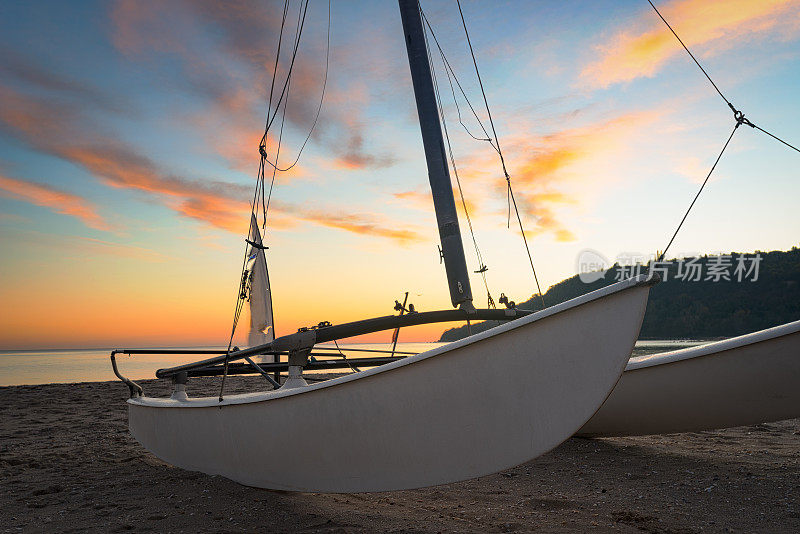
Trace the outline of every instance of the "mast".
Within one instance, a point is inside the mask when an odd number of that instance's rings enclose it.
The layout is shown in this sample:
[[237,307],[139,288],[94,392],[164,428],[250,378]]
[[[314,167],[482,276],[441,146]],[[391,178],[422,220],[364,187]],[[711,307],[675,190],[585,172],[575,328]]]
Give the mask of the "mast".
[[423,143],[441,243],[441,250],[447,276],[452,304],[468,311],[474,310],[468,273],[445,151],[430,65],[428,58],[423,25],[418,0],[398,0],[400,8]]

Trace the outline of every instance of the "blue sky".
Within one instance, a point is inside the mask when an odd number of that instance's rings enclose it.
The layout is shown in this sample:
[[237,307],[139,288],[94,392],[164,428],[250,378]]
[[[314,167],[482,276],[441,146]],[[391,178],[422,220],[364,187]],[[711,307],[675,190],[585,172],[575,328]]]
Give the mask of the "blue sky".
[[[9,347],[153,343],[222,343],[229,326],[257,161],[283,3],[237,2],[4,2],[0,7],[0,238],[3,249],[1,291],[6,302],[0,344]],[[463,2],[464,12],[543,286],[575,274],[575,261],[581,250],[592,248],[611,258],[626,252],[653,253],[664,246],[735,123],[730,111],[645,2]],[[408,289],[419,309],[445,308],[450,300],[436,250],[437,238],[396,3],[341,1],[332,1],[330,77],[319,122],[298,166],[277,178],[267,236],[278,333],[323,320],[338,322],[391,312],[392,302]],[[657,3],[726,95],[757,124],[796,145],[800,140],[800,109],[795,102],[800,84],[800,1],[730,2],[684,0]],[[798,153],[745,126],[738,133],[670,252],[676,254],[784,249],[798,244]],[[502,291],[519,302],[535,292],[519,233],[506,227],[505,182],[496,156],[485,144],[472,140],[458,123],[442,66],[436,63],[453,148],[495,299]],[[328,3],[310,3],[289,99],[281,161],[292,161],[313,120],[323,79]],[[455,2],[426,0],[422,5],[469,98],[486,120]],[[435,339],[438,326],[408,334],[416,339]],[[477,303],[486,301],[478,279],[473,280]],[[465,112],[464,123],[475,132],[480,126]],[[288,17],[294,24],[300,3],[293,2]]]

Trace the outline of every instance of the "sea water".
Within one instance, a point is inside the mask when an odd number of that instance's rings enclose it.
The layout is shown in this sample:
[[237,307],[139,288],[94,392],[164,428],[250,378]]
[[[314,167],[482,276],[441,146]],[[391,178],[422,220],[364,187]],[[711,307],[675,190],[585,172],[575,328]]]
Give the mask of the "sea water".
[[[117,380],[110,363],[110,348],[98,349],[68,349],[0,351],[0,386],[45,384],[50,383],[72,383]],[[118,354],[116,358],[119,370],[125,376],[133,380],[154,378],[157,369],[193,362],[212,355],[132,355]],[[703,341],[681,340],[650,340],[637,342],[633,357],[688,347],[704,343]],[[383,353],[347,352],[347,349],[391,350],[391,344],[362,343],[346,344],[339,343],[339,347],[346,352],[349,359],[373,356],[390,356]],[[436,348],[444,343],[397,343],[397,351],[416,353]],[[335,351],[324,351],[331,353],[331,359],[337,359]],[[192,347],[204,349],[214,349],[219,347]],[[324,347],[334,347],[325,343]]]

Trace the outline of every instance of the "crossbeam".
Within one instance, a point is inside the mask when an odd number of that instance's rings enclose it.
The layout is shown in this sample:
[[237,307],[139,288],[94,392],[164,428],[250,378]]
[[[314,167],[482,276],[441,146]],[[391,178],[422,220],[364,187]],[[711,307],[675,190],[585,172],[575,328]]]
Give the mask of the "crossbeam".
[[[351,366],[362,367],[379,366],[406,358],[404,356],[397,356],[393,357],[381,357],[328,360],[318,360],[310,362],[304,366],[304,370],[326,370],[345,369]],[[219,376],[224,373],[224,365],[217,365],[209,367],[187,371],[188,377]],[[228,370],[228,375],[251,374],[257,374],[256,370],[248,364],[238,363],[229,363]],[[279,362],[275,363],[259,363],[258,366],[265,372],[283,372],[287,371],[289,366],[288,362]]]
[[156,370],[157,378],[166,378],[183,371],[193,371],[226,362],[233,362],[249,356],[297,350],[310,344],[322,343],[397,328],[444,322],[492,320],[509,321],[529,315],[533,311],[516,309],[479,309],[469,312],[459,309],[386,316],[318,328],[314,330],[305,330],[277,338],[272,342],[240,350],[192,363]]

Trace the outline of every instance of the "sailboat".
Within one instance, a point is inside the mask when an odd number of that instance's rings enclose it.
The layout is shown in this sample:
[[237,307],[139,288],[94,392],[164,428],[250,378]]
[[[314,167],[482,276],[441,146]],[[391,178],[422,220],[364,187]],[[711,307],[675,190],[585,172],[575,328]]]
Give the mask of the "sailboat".
[[[640,275],[535,313],[517,309],[478,309],[474,307],[442,134],[418,0],[398,0],[443,256],[453,309],[386,316],[337,325],[323,323],[240,350],[232,350],[201,361],[157,371],[156,377],[172,379],[174,391],[170,398],[146,397],[139,385],[124,377],[117,368],[115,355],[149,352],[135,349],[116,350],[110,355],[115,373],[129,388],[129,432],[150,452],[176,467],[223,476],[252,487],[318,492],[354,492],[400,490],[448,483],[493,473],[528,461],[554,448],[577,431],[602,404],[622,374],[641,327],[650,288],[659,278]],[[503,325],[432,350],[309,386],[302,377],[315,345],[367,333],[438,321],[506,320]],[[188,398],[185,385],[192,376],[226,375],[236,365],[249,367],[278,387],[268,371],[288,370],[288,379],[278,389],[218,397]],[[251,358],[261,355],[286,356],[288,361],[260,365]],[[251,223],[251,235],[258,267],[263,249]],[[258,321],[250,327],[267,335]],[[262,276],[253,271],[253,285]]]

